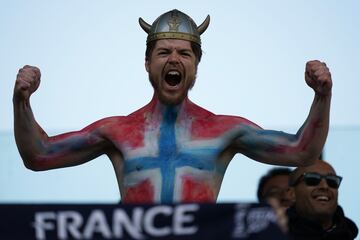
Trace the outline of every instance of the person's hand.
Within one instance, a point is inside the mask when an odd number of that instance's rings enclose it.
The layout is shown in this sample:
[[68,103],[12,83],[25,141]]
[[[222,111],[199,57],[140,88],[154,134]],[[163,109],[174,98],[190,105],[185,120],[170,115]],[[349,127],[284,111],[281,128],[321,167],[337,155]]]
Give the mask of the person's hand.
[[324,62],[321,62],[317,60],[313,60],[306,63],[305,78],[307,85],[314,89],[315,93],[321,96],[327,96],[331,94],[332,83],[331,74],[329,70],[329,69]]
[[41,73],[39,68],[33,66],[25,65],[23,68],[19,69],[16,79],[14,90],[14,100],[21,101],[27,101],[33,92],[35,92],[39,86],[40,82]]
[[280,207],[280,203],[278,199],[271,197],[267,199],[268,204],[272,207],[274,211],[277,218],[277,221],[278,225],[282,231],[282,232],[286,234],[288,231],[288,218],[286,214],[286,208],[281,206]]

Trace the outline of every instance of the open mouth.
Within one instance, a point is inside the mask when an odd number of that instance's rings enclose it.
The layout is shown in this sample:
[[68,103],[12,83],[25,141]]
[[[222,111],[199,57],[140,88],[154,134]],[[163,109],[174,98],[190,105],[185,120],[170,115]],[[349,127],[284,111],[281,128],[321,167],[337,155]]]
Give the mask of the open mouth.
[[175,70],[172,70],[167,73],[166,72],[165,79],[166,82],[169,86],[174,87],[180,84],[181,80],[181,73],[179,71]]

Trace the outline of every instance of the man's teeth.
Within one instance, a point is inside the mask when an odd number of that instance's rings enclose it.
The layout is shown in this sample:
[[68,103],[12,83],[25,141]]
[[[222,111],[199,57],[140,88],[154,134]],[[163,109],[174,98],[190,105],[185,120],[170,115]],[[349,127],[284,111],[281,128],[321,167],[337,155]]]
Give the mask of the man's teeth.
[[181,74],[177,71],[169,71],[168,74],[173,75],[179,75]]
[[321,201],[329,201],[329,198],[326,196],[318,196],[317,195],[316,200]]

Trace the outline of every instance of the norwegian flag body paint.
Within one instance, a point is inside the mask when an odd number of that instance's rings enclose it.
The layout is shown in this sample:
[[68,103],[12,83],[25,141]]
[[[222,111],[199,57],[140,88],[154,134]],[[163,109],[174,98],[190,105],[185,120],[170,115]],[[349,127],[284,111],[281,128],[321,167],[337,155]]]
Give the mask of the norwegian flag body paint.
[[[134,129],[126,129],[134,136],[133,141],[128,142],[126,146],[122,145],[121,149],[124,159],[124,189],[122,198],[123,202],[160,202],[164,203],[181,202],[214,202],[217,197],[226,168],[224,164],[218,162],[219,156],[231,140],[232,133],[240,123],[251,123],[244,119],[236,117],[224,117],[224,121],[218,121],[219,117],[197,106],[187,99],[179,106],[165,106],[158,103],[149,104],[139,111],[129,116],[135,118],[134,122],[144,127]],[[117,139],[118,143],[123,141]]]

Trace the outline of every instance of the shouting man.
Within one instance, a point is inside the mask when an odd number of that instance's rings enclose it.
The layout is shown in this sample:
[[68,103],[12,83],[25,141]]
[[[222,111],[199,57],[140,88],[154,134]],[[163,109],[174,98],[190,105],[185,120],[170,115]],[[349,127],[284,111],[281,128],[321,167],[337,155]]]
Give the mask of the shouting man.
[[148,104],[127,116],[108,117],[95,122],[79,131],[71,132],[55,136],[48,136],[35,120],[30,104],[30,96],[40,85],[40,70],[33,66],[25,66],[19,70],[15,84],[13,100],[14,106],[15,138],[20,153],[26,167],[36,171],[80,165],[106,153],[114,167],[122,200],[125,203],[155,202],[159,203],[186,202],[215,202],[217,198],[226,168],[235,154],[240,153],[260,162],[275,165],[304,166],[312,164],[320,154],[327,136],[328,129],[332,82],[329,70],[325,64],[319,61],[311,61],[306,64],[305,77],[306,83],[316,92],[307,120],[295,135],[277,131],[265,130],[245,118],[232,116],[216,115],[197,105],[188,98],[188,92],[194,85],[198,66],[202,55],[200,36],[209,26],[210,16],[199,26],[187,15],[177,10],[173,10],[161,15],[150,25],[140,18],[139,23],[148,35],[145,62],[145,67],[154,90],[153,97]]

